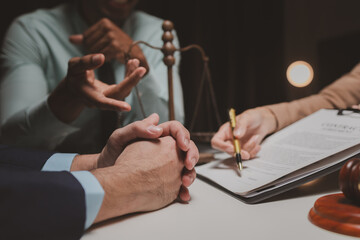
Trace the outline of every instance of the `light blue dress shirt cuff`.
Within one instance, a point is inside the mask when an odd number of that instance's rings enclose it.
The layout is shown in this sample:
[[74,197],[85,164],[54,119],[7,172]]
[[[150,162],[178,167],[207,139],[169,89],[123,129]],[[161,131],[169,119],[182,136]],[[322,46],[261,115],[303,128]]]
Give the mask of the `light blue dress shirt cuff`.
[[[85,229],[89,228],[95,219],[98,213],[102,203],[104,195],[104,191],[102,187],[94,175],[87,171],[75,171],[70,173],[77,179],[84,189],[85,195],[86,216],[85,223]],[[63,153],[56,153],[50,157],[44,165],[41,171],[70,171],[71,165],[74,159],[77,154]]]
[[73,171],[75,172],[71,172],[75,178],[79,181],[83,188],[85,192],[86,215],[85,224],[85,229],[89,228],[94,221],[100,209],[104,196],[104,191],[102,187],[94,175],[87,171]]
[[70,170],[73,160],[77,154],[63,153],[58,153],[54,154],[47,160],[42,169],[42,171],[70,171]]

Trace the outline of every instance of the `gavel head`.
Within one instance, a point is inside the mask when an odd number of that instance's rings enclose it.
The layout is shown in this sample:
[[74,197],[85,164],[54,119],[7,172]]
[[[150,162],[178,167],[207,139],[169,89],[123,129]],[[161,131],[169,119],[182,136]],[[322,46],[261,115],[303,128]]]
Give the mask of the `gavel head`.
[[360,158],[353,158],[351,159],[345,163],[345,165],[341,168],[339,176],[339,185],[341,190],[348,199],[352,200],[355,204],[360,205]]

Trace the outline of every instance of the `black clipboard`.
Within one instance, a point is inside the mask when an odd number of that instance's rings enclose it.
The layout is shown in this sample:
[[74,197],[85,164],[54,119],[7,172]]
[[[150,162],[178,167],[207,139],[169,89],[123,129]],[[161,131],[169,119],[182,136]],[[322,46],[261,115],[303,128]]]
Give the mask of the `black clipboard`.
[[350,157],[345,160],[325,169],[323,169],[305,177],[289,183],[285,185],[279,187],[275,187],[269,191],[259,194],[253,197],[244,197],[233,192],[225,188],[213,181],[199,174],[196,176],[201,180],[215,187],[233,197],[245,203],[250,204],[254,204],[259,203],[270,198],[286,192],[290,190],[300,186],[313,180],[320,178],[337,171],[341,169],[345,162],[355,157],[360,157],[360,153]]

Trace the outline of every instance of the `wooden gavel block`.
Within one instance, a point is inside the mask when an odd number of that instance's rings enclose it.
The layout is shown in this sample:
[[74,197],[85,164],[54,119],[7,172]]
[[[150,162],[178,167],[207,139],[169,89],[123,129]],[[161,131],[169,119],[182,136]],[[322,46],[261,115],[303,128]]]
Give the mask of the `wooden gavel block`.
[[318,199],[309,213],[309,220],[314,224],[330,231],[353,236],[360,237],[360,162],[360,158],[354,158],[348,161],[347,161],[340,171],[339,178],[339,186],[343,193],[327,195]]
[[339,184],[340,188],[344,195],[354,203],[360,206],[360,188],[359,190],[360,184],[360,158],[354,158],[350,160],[346,162],[346,163],[342,168],[339,175]]

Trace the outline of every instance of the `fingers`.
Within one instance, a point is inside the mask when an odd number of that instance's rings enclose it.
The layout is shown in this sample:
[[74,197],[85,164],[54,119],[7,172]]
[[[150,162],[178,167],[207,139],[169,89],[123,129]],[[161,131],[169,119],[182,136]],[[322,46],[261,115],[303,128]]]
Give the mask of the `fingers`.
[[104,95],[115,99],[123,99],[129,95],[131,91],[138,83],[144,75],[146,71],[146,69],[142,67],[139,67],[133,72],[120,83],[111,87],[110,87],[104,91]]
[[255,146],[250,152],[250,158],[254,158],[261,149],[261,146],[259,145]]
[[139,67],[140,61],[137,59],[131,59],[127,62],[126,67],[126,72],[125,76],[127,77],[128,76],[133,72],[135,71],[135,69]]
[[75,34],[77,35],[72,35],[69,37],[69,41],[74,44],[77,45],[83,44],[84,38],[85,37],[81,34]]
[[188,187],[193,183],[196,178],[196,173],[195,169],[190,170],[186,169],[184,169],[183,172],[182,178],[182,182],[183,186]]
[[152,139],[160,137],[163,132],[163,129],[157,125],[159,121],[159,117],[157,114],[153,114],[143,120],[135,122],[131,124],[126,127],[123,128],[127,130],[123,133],[125,134],[124,139],[132,140],[135,139],[139,138]]
[[127,112],[131,110],[131,106],[127,103],[123,101],[116,100],[111,98],[107,98],[102,96],[101,97],[93,99],[93,105],[100,109],[104,110],[117,111],[122,111]]
[[[124,63],[125,55],[126,50],[132,42],[131,38],[120,29],[117,25],[107,18],[103,18],[93,25],[83,33],[83,39],[82,43],[87,50],[91,53],[103,53],[106,57],[106,61],[109,61],[115,58],[122,63]],[[70,41],[74,41],[74,37],[71,37]],[[81,41],[76,41],[79,43]]]
[[352,108],[355,109],[360,109],[360,104],[358,105],[352,105]]
[[[84,44],[88,46],[90,46],[94,45],[97,41],[103,37],[104,33],[108,31],[111,28],[112,24],[110,20],[105,18],[104,18],[99,21],[93,25],[82,34],[75,35],[70,36],[69,41],[75,44]],[[80,39],[80,35],[82,36],[82,41],[76,41]],[[76,42],[73,42],[74,39]]]
[[185,160],[185,167],[183,170],[181,179],[182,183],[182,185],[180,189],[179,196],[180,200],[186,202],[190,200],[190,193],[189,195],[188,187],[193,183],[196,178],[196,172],[194,168],[199,158],[199,154],[197,149],[196,146],[192,140]]
[[[106,60],[109,61],[113,59],[116,59],[121,63],[125,64],[125,59],[126,55],[125,51],[127,51],[121,47],[123,46],[118,42],[114,40],[110,42],[107,42],[107,44],[103,46],[103,48],[99,50],[98,51],[99,52],[104,54],[106,56]],[[95,51],[93,52],[97,52],[97,51],[93,50]]]
[[[261,136],[255,132],[248,130],[252,127],[250,125],[254,118],[254,117],[245,112],[237,116],[237,123],[233,133],[235,137],[243,143],[242,148],[241,154],[243,159],[248,159],[252,158],[256,156],[260,149],[260,143],[263,138],[262,134]],[[219,130],[214,136],[211,141],[212,147],[219,150],[232,154],[234,153],[233,137],[229,123],[226,123],[221,126]]]
[[213,137],[211,140],[211,144],[213,148],[218,150],[228,152],[226,153],[232,154],[234,151],[233,142],[232,144],[233,137],[231,131],[230,124],[227,122],[220,127],[218,131]]
[[197,163],[199,159],[199,152],[194,142],[190,140],[190,134],[189,132],[180,122],[176,121],[168,121],[170,122],[166,122],[159,125],[163,130],[163,132],[161,136],[172,136],[176,141],[176,143],[180,150],[186,152],[186,157],[184,161],[184,166],[185,164],[186,169],[191,170],[194,168]]
[[184,163],[186,169],[191,170],[194,168],[197,163],[199,159],[199,153],[198,149],[193,141],[190,140],[189,148],[187,152],[186,153],[186,157]]
[[258,135],[253,135],[242,147],[242,148],[248,150],[246,151],[251,151],[255,146],[260,144],[260,136]]
[[189,132],[180,122],[176,121],[171,121],[160,124],[159,127],[163,128],[163,132],[162,136],[172,136],[176,141],[178,147],[183,151],[188,151],[190,147],[190,134]]
[[[107,51],[105,51],[105,50],[109,44],[110,41],[107,36],[103,36],[99,38],[101,39],[97,39],[92,45],[86,45],[88,49],[91,53],[102,53],[106,56],[107,55]],[[88,39],[86,39],[86,43],[88,43]]]
[[243,146],[243,150],[247,151],[249,154],[249,158],[254,158],[256,155],[260,150],[260,144],[262,140],[262,136],[261,138],[260,135],[253,135]]
[[117,99],[108,98],[100,91],[89,81],[85,84],[80,83],[80,79],[75,76],[71,79],[76,79],[75,82],[78,82],[80,85],[77,90],[80,97],[81,97],[88,107],[95,107],[103,110],[120,111],[129,111],[131,110],[131,106],[127,103],[123,101],[115,100]]
[[227,153],[231,155],[234,154],[234,150],[235,151],[233,139],[229,140],[225,140],[227,141],[225,142],[227,146],[223,151],[225,151]]
[[159,121],[159,116],[156,114],[152,114],[147,118],[141,121],[138,121],[116,130],[112,133],[106,145],[103,149],[99,157],[98,162],[98,167],[105,167],[114,165],[114,164],[126,147],[135,140],[139,138],[145,139],[158,138],[162,133],[162,129],[156,126]]
[[103,54],[91,54],[81,57],[75,57],[70,59],[68,63],[68,73],[71,74],[77,74],[82,73],[88,70],[92,70],[97,68],[101,66],[104,62],[105,58]]
[[[139,138],[156,138],[162,135],[163,130],[161,127],[157,126],[159,122],[159,115],[155,113],[141,121],[139,121],[139,123],[136,129],[136,136]],[[140,124],[142,124],[145,128],[141,128]],[[145,133],[144,131],[142,130],[146,128],[146,131]],[[139,130],[140,128],[140,132]]]
[[183,186],[182,185],[180,189],[179,196],[180,200],[184,202],[188,202],[189,201],[191,197],[190,196],[189,190],[185,187]]
[[244,150],[241,150],[241,158],[244,160],[249,160],[251,157],[250,153]]
[[103,18],[93,25],[88,29],[84,32],[84,36],[86,43],[87,46],[91,46],[93,45],[100,39],[109,31],[114,27],[114,25],[109,19],[105,18]]
[[249,124],[249,116],[248,118],[246,114],[242,114],[238,115],[235,129],[234,130],[234,136],[239,139],[241,139],[245,134]]
[[110,138],[116,141],[119,146],[124,146],[128,144],[130,142],[136,139],[141,138],[148,139],[152,139],[160,137],[163,132],[163,129],[157,125],[159,121],[159,117],[157,114],[153,114],[141,121],[137,121],[122,128],[120,128],[113,132],[113,133]]
[[[260,150],[260,145],[261,139],[258,135],[254,135],[242,148],[241,152],[241,156],[243,160],[247,160],[255,157]],[[211,141],[211,144],[213,148],[223,151],[231,155],[234,154],[234,150],[233,139],[224,141],[220,136],[214,135],[214,136]]]

